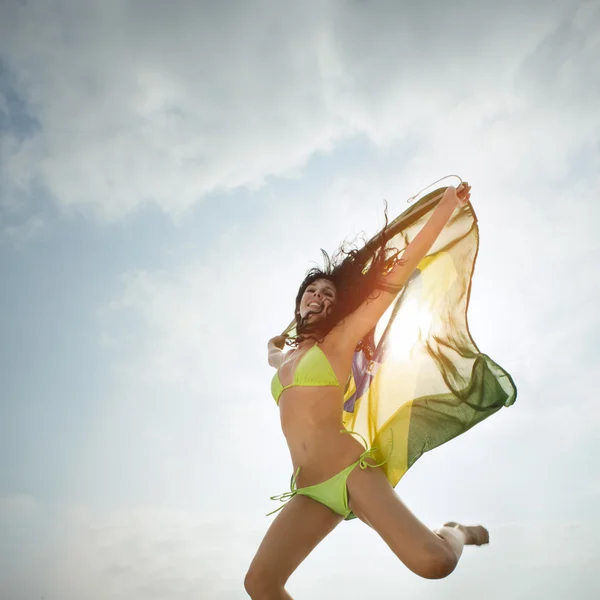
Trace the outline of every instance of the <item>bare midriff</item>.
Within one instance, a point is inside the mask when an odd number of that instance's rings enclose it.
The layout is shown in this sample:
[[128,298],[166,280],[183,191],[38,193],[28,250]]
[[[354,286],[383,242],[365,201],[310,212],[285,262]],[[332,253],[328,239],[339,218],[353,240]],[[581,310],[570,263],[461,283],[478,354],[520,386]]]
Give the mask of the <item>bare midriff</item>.
[[340,433],[343,428],[342,420],[343,396],[341,388],[330,386],[328,387],[298,387],[285,390],[279,402],[281,426],[290,451],[294,472],[301,467],[298,477],[299,488],[323,482],[355,461],[364,450],[363,446],[351,436]]

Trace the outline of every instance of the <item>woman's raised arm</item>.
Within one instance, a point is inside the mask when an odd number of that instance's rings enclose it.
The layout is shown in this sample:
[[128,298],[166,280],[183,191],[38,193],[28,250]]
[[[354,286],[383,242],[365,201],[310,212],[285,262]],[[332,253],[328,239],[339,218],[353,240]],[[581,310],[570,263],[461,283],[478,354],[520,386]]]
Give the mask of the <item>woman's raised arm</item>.
[[[448,187],[438,205],[431,216],[422,229],[408,245],[404,251],[401,258],[384,278],[384,283],[392,288],[399,290],[408,280],[420,262],[427,254],[454,212],[457,206],[462,206],[469,201],[471,187],[466,183],[462,183],[458,188]],[[356,343],[374,328],[379,320],[392,303],[398,292],[382,291],[376,297],[368,299],[360,305],[358,309],[348,316],[341,324],[340,335],[350,343]]]

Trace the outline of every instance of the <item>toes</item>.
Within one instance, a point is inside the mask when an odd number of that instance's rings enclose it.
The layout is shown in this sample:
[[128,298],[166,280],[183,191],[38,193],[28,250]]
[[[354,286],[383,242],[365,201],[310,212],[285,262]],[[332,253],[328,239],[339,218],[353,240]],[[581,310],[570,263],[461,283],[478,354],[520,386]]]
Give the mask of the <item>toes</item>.
[[475,542],[477,546],[478,545],[489,544],[490,539],[489,532],[487,529],[481,526],[478,526],[477,529],[478,530],[476,535],[477,541]]

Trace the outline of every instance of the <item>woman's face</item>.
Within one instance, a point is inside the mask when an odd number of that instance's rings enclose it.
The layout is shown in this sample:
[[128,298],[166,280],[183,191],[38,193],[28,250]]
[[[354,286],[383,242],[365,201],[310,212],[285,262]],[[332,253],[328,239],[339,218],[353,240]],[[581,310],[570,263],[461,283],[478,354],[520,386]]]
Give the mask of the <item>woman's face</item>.
[[308,322],[314,321],[320,319],[329,314],[336,300],[336,292],[335,285],[330,281],[326,279],[317,279],[307,287],[302,297],[299,308],[300,316],[303,320],[308,314]]

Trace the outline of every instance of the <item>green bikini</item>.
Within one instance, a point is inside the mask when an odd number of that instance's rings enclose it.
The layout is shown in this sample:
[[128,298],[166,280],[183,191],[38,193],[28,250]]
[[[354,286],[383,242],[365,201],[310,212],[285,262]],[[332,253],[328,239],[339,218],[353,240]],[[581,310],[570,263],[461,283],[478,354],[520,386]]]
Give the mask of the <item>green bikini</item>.
[[277,404],[282,393],[287,389],[294,387],[303,387],[307,386],[318,387],[332,386],[341,387],[335,374],[327,358],[321,348],[316,343],[301,358],[295,371],[292,383],[286,387],[282,385],[279,378],[279,369],[275,374],[272,380],[271,387],[272,394]]
[[[296,488],[296,481],[300,468],[293,475],[291,480],[290,491],[276,496],[272,496],[271,499],[286,502],[296,495],[304,495],[326,506],[336,513],[347,519],[353,517],[348,504],[348,493],[346,481],[351,472],[358,466],[362,469],[380,466],[386,462],[387,458],[382,462],[377,464],[370,463],[365,460],[373,455],[377,448],[370,448],[361,454],[358,460],[324,482],[311,486],[300,488]],[[319,346],[315,344],[301,358],[294,374],[292,384],[283,387],[279,378],[279,370],[272,379],[271,390],[277,405],[282,392],[293,387],[321,387],[330,386],[341,387],[337,378],[326,356]],[[363,437],[356,433],[342,429],[341,433],[357,435],[367,444]],[[266,515],[268,516],[282,509],[283,505]]]

